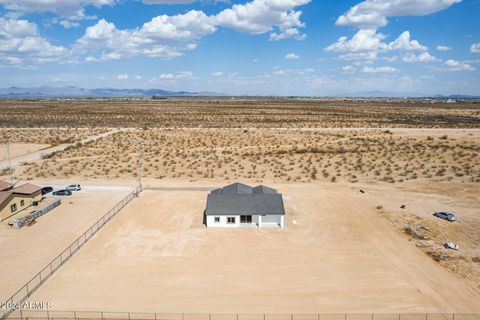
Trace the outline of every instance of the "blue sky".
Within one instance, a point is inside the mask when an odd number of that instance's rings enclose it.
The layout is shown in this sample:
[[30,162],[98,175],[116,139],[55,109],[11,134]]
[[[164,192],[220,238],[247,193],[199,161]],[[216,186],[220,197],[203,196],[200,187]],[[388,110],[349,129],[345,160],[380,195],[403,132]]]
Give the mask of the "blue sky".
[[229,94],[274,95],[337,95],[376,91],[397,93],[450,94],[454,93],[480,95],[480,0],[372,0],[358,1],[322,0],[253,0],[249,1],[135,0],[0,0],[0,87],[21,86],[75,86],[87,88],[158,88],[170,90],[211,91]]

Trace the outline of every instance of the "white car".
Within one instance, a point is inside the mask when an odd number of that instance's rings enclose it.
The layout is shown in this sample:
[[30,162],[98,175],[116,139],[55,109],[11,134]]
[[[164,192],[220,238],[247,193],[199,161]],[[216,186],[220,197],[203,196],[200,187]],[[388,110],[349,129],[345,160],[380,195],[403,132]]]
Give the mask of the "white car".
[[80,184],[73,184],[68,186],[64,189],[71,191],[80,191],[81,189],[81,188]]

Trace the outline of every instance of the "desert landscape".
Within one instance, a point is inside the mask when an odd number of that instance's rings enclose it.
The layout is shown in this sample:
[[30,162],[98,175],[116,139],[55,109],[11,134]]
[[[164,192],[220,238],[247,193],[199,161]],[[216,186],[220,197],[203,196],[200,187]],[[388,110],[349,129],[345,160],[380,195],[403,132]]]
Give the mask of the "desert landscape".
[[[470,99],[447,104],[444,100],[398,99],[197,99],[132,100],[0,100],[0,160],[6,161],[7,142],[18,157],[43,151],[42,156],[30,161],[20,161],[0,172],[0,179],[29,182],[44,186],[64,186],[78,182],[87,187],[30,227],[13,231],[4,220],[0,225],[0,257],[9,263],[0,265],[0,300],[6,300],[135,186],[138,178],[137,158],[140,151],[143,191],[33,293],[27,300],[51,302],[59,318],[72,316],[60,312],[82,312],[85,318],[98,318],[101,312],[120,312],[145,313],[144,319],[151,319],[154,313],[164,314],[163,319],[178,319],[178,314],[377,314],[393,320],[395,314],[451,314],[469,314],[477,319],[480,310],[480,102]],[[272,186],[283,195],[286,214],[285,229],[209,229],[202,222],[208,192],[234,182]],[[459,221],[449,222],[432,216],[435,211],[454,211]],[[458,251],[444,248],[446,241],[458,244]],[[69,144],[64,149],[48,149]],[[42,246],[47,242],[54,242],[55,246]],[[19,276],[18,268],[26,268]],[[30,317],[39,316],[31,310]]]

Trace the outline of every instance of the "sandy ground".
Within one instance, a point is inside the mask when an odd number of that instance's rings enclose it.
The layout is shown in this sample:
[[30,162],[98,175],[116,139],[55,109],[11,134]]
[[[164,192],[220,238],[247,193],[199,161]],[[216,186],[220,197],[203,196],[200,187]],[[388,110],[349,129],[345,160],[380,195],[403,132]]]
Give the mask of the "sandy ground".
[[[48,144],[43,144],[23,143],[15,143],[9,145],[9,151],[11,159],[21,156],[41,150],[50,147],[50,145]],[[4,161],[9,159],[8,158],[7,145],[3,144],[1,145],[0,146],[0,161]]]
[[[204,182],[191,183],[165,180],[146,183],[151,187],[108,224],[30,298],[34,301],[52,301],[55,310],[228,313],[343,313],[445,312],[480,313],[480,292],[471,283],[459,279],[438,264],[393,229],[391,223],[379,215],[376,208],[379,204],[395,208],[420,196],[385,184],[367,186],[325,183],[281,184],[274,185],[284,196],[287,214],[285,229],[207,229],[202,224],[202,215],[208,190],[224,183]],[[418,201],[411,210],[429,211],[435,201],[438,208],[446,199],[432,196],[424,205]],[[462,207],[462,198],[455,198],[451,204]],[[478,214],[478,203],[467,214]],[[4,269],[12,275],[19,275],[4,264]],[[7,259],[18,260],[24,256],[13,255]],[[365,188],[365,193],[358,192],[360,187]],[[2,278],[9,280],[2,271]]]
[[[0,301],[5,301],[61,252],[126,195],[130,192],[130,188],[113,188],[109,186],[102,188],[98,186],[87,187],[83,190],[75,193],[70,197],[61,197],[62,204],[47,214],[37,219],[37,223],[29,227],[26,226],[18,230],[13,229],[8,226],[8,222],[17,217],[26,215],[31,211],[25,210],[0,223],[0,272]],[[38,185],[52,185],[40,183]]]

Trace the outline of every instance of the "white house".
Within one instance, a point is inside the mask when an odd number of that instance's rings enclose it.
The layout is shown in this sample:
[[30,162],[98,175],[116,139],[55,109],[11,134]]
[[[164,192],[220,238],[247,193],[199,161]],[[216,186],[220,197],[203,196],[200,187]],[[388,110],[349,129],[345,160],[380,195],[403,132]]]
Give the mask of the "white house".
[[232,227],[260,227],[278,227],[283,228],[285,212],[284,208],[282,195],[275,190],[261,185],[253,188],[247,185],[239,183],[235,183],[219,189],[214,190],[208,195],[205,213],[205,223],[207,227],[221,227],[225,228]]

